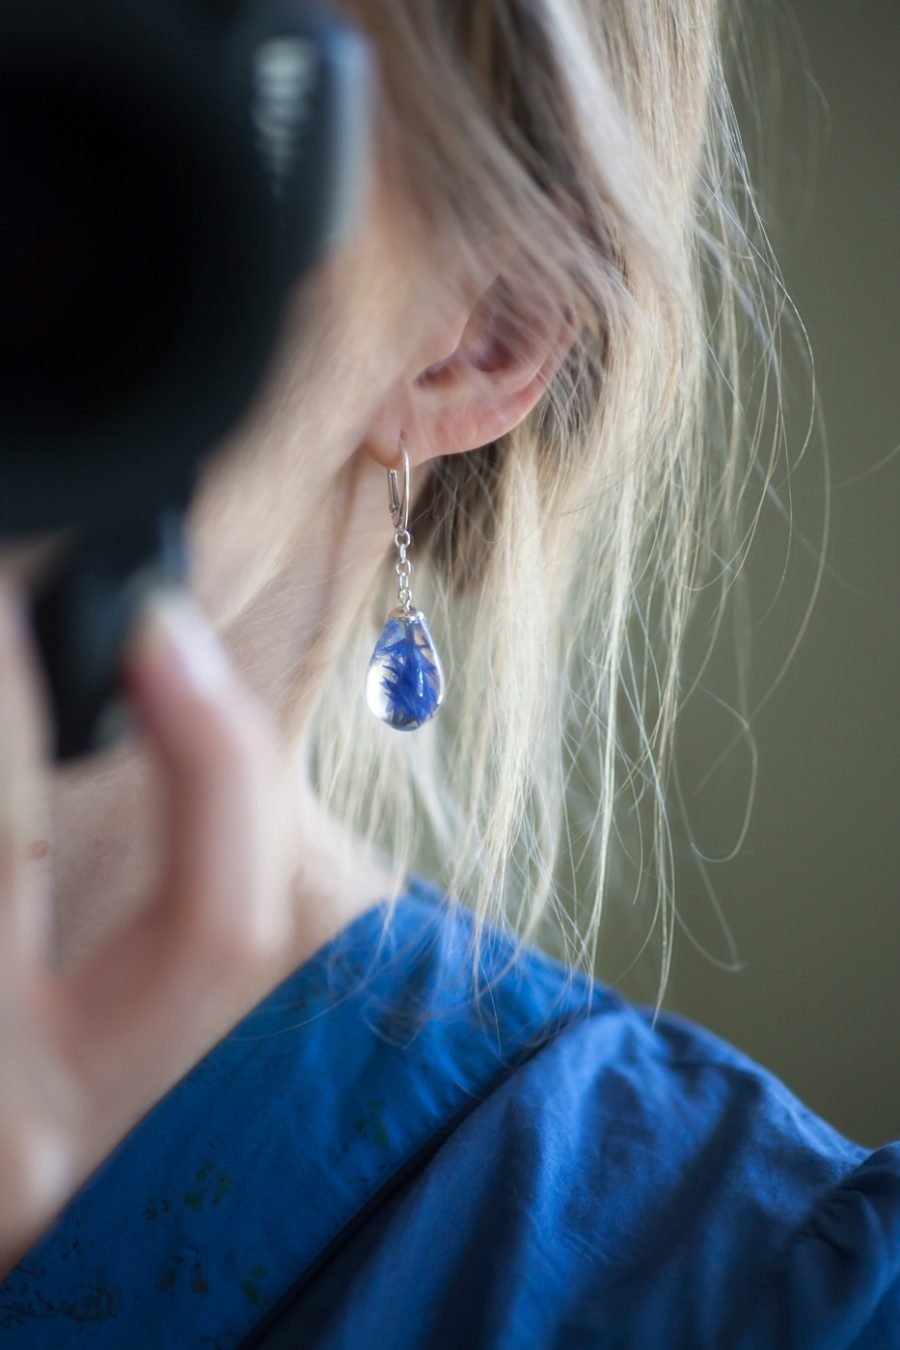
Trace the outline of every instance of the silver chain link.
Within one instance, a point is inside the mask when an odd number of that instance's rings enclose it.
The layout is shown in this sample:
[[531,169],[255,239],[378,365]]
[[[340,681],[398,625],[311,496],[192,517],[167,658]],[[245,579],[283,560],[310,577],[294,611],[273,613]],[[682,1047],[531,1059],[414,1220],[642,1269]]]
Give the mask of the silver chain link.
[[397,529],[394,535],[394,541],[399,553],[399,558],[394,568],[398,578],[398,597],[403,608],[408,612],[412,607],[412,591],[410,585],[410,581],[413,565],[407,556],[407,550],[413,541],[411,535],[407,529]]

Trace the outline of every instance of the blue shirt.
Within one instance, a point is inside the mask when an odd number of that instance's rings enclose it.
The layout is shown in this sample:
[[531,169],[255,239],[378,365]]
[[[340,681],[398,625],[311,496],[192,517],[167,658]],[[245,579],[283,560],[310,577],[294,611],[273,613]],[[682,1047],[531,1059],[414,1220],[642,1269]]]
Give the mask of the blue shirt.
[[870,1151],[837,1133],[762,1066],[686,1019],[635,1005],[529,947],[512,963],[513,941],[489,926],[477,980],[469,963],[473,917],[414,876],[385,927],[386,903],[362,914],[276,989],[184,1077],[126,1137],[0,1287],[0,1344],[4,1350],[75,1347],[336,1350],[576,1350],[893,1350],[900,1345],[900,1142]]

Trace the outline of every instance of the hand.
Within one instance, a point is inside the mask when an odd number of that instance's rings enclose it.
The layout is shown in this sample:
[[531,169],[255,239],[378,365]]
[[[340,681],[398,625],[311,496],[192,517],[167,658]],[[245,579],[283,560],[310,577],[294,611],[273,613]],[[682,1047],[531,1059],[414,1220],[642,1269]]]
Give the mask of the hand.
[[161,768],[169,815],[168,861],[161,893],[73,970],[53,972],[48,961],[48,898],[37,885],[27,852],[41,822],[48,738],[35,659],[15,595],[0,587],[0,1277],[8,1272],[84,1180],[146,1111],[224,1034],[222,990],[252,989],[286,941],[289,924],[282,755],[277,734],[264,708],[237,677],[210,626],[187,597],[151,604],[138,624],[123,665],[124,680],[138,724]]

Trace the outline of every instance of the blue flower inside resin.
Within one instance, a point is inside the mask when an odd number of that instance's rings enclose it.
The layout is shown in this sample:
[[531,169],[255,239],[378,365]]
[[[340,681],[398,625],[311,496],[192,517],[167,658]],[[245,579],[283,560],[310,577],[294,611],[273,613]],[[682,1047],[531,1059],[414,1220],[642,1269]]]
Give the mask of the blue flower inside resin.
[[412,609],[408,612],[399,606],[391,611],[369,663],[366,682],[367,702],[373,713],[390,726],[399,729],[415,729],[430,719],[441,705],[444,694],[444,680],[441,665],[424,616],[420,610]]

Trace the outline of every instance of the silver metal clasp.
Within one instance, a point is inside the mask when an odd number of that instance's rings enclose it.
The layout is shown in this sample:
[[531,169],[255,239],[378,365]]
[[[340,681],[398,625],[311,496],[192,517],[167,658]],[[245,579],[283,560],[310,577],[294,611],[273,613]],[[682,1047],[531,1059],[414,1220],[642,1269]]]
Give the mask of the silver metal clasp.
[[403,487],[402,497],[399,490],[398,469],[388,469],[390,508],[395,529],[405,532],[408,526],[410,498],[410,469],[409,458],[402,436],[400,442],[403,472]]

